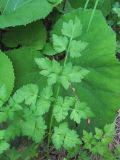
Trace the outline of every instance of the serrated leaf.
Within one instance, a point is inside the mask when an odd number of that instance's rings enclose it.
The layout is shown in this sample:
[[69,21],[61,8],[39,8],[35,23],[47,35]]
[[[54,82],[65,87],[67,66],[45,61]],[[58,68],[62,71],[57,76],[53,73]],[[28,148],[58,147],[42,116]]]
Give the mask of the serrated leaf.
[[16,103],[21,103],[25,102],[26,106],[27,105],[35,104],[37,99],[38,93],[38,86],[34,84],[29,84],[25,86],[24,86],[18,90],[17,91],[14,95],[13,98]]
[[81,52],[85,49],[86,49],[86,48],[88,44],[87,42],[78,41],[74,40],[72,40],[70,47],[70,56],[73,58],[80,57],[81,56]]
[[81,35],[82,31],[82,25],[79,18],[77,17],[73,18],[75,19],[71,19],[65,22],[63,22],[62,29],[62,33],[63,35],[68,37],[71,38],[71,37],[74,38],[79,37]]
[[77,144],[78,146],[81,142],[78,135],[77,135],[76,131],[72,130],[69,129],[67,123],[63,123],[58,126],[60,127],[55,127],[54,129],[54,133],[52,137],[52,141],[54,145],[56,148],[57,149],[61,149],[59,148],[63,147],[67,150],[71,149],[72,148],[76,147]]
[[29,119],[25,119],[27,120],[23,122],[21,128],[22,126],[22,131],[23,135],[28,136],[28,137],[33,139],[36,143],[38,143],[42,140],[45,133],[46,126],[44,120],[40,117],[37,118],[33,117],[29,117]]
[[0,141],[0,154],[1,154],[6,150],[8,149],[10,145],[6,142],[4,141]]
[[[21,130],[20,126],[21,128],[20,124],[21,124],[19,119],[16,119],[16,120],[12,122],[10,120],[10,123],[7,129],[6,128],[5,137],[6,142],[7,141],[13,140],[16,138],[14,137],[19,137],[21,134]],[[7,118],[8,118],[8,117],[7,116]]]
[[74,98],[70,97],[66,97],[63,99],[62,97],[58,97],[54,106],[53,113],[54,116],[58,123],[59,122],[63,120],[67,117],[68,113],[68,112],[70,108],[73,104],[74,102]]
[[13,89],[14,85],[14,72],[13,68],[12,63],[8,57],[3,53],[0,51],[0,102],[1,100],[0,104],[1,102],[0,106],[2,106],[2,105],[9,97]]
[[40,74],[49,78],[47,79],[48,85],[52,85],[56,83],[58,79],[60,73],[62,69],[62,68],[58,62],[54,60],[52,61],[47,58],[36,58],[35,61],[40,69],[41,69]]
[[50,106],[51,104],[53,92],[51,87],[48,87],[44,88],[39,97],[40,97],[37,102],[36,105],[36,114],[38,115],[42,115],[49,111]]
[[84,130],[83,133],[83,138],[82,139],[85,145],[84,146],[85,149],[87,149],[91,150],[92,149],[92,145],[93,147],[96,143],[96,141],[92,133],[90,131],[88,134],[88,132]]
[[86,69],[82,68],[78,66],[72,66],[72,63],[67,63],[64,67],[58,63],[58,62],[54,60],[52,61],[47,58],[36,58],[35,61],[40,69],[42,69],[42,71],[40,71],[40,74],[46,77],[48,77],[47,82],[48,80],[48,85],[52,85],[56,83],[57,82],[61,83],[65,89],[69,89],[67,88],[69,87],[71,82],[77,83],[82,81],[82,79],[90,72]]
[[46,40],[46,31],[45,27],[41,21],[39,21],[37,22],[23,26],[16,27],[12,29],[8,30],[9,31],[4,34],[3,33],[3,37],[2,41],[5,45],[6,46],[12,48],[18,47],[19,45],[25,47],[32,47],[36,49],[36,50],[40,50],[44,47]]
[[89,71],[85,69],[78,66],[73,66],[72,63],[67,63],[63,69],[62,75],[61,75],[60,79],[62,84],[65,89],[69,89],[68,88],[71,82],[74,83],[80,83],[85,76],[89,73]]
[[19,1],[13,0],[5,0],[1,2],[0,11],[1,11],[0,20],[0,28],[10,27],[11,26],[25,25],[34,21],[45,18],[48,14],[52,11],[53,5],[51,4],[46,0],[26,0],[28,1],[20,0]]
[[103,134],[103,130],[98,128],[95,128],[95,134],[96,132],[95,137],[95,138],[99,140],[102,138]]
[[52,38],[53,42],[53,47],[55,51],[59,53],[65,51],[67,49],[68,43],[68,38],[66,37],[60,36],[56,36],[58,35],[53,34]]
[[77,123],[79,124],[80,123],[82,119],[86,119],[92,116],[93,116],[93,115],[90,109],[86,104],[86,103],[81,102],[77,101],[75,104],[75,107],[72,111],[70,116],[71,120],[73,120]]
[[105,136],[111,137],[114,136],[115,132],[115,124],[113,123],[111,124],[106,124],[104,127]]

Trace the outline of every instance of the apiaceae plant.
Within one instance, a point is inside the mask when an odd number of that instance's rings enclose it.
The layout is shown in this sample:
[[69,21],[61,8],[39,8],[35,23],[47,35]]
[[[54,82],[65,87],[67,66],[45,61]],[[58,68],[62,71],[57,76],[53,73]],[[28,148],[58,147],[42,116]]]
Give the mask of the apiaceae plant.
[[[25,1],[9,0],[2,0],[0,3],[1,52],[0,50],[0,160],[20,160],[55,159],[68,160],[73,158],[79,160],[102,160],[115,160],[120,157],[120,147],[118,143],[113,150],[108,146],[113,145],[113,139],[116,135],[114,119],[119,108],[120,98],[119,99],[120,91],[120,64],[115,55],[119,47],[119,33],[117,33],[117,41],[115,33],[107,23],[106,17],[114,16],[108,21],[119,26],[119,4],[117,1],[117,7],[115,1],[109,0],[105,1],[99,0],[69,1],[55,0],[31,0]],[[118,48],[115,42],[118,41]],[[102,8],[103,4],[106,8]]]

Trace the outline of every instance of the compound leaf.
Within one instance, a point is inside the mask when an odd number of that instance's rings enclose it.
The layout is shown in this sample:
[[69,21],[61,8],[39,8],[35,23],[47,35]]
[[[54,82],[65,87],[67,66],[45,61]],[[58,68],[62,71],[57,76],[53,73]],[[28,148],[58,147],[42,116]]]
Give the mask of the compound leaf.
[[58,126],[60,127],[55,127],[54,129],[54,133],[52,137],[52,139],[53,143],[56,148],[56,149],[60,149],[62,146],[67,150],[68,150],[75,147],[81,143],[81,142],[78,135],[77,135],[76,131],[72,130],[69,129],[67,123],[63,123]]
[[73,40],[71,43],[70,48],[70,56],[73,58],[80,57],[81,56],[81,52],[85,49],[86,49],[86,48],[88,44],[89,43],[85,42]]
[[53,47],[56,52],[58,52],[58,53],[66,50],[68,45],[68,38],[67,37],[59,36],[58,36],[54,34],[52,38],[53,40]]
[[78,101],[75,103],[75,108],[73,109],[71,113],[70,118],[75,121],[75,122],[79,124],[80,123],[82,119],[86,119],[92,116],[93,115],[91,111],[90,112],[90,108],[85,104],[87,103],[83,103]]
[[42,140],[45,133],[46,126],[44,120],[40,117],[36,118],[32,117],[30,117],[27,119],[21,124],[22,130],[23,135],[27,136],[31,138],[37,143],[38,143]]
[[62,97],[58,97],[58,99],[56,101],[55,106],[54,104],[53,114],[55,117],[58,123],[59,122],[63,120],[67,117],[68,113],[68,112],[70,108],[73,104],[74,102],[74,98],[70,97],[66,97],[63,99]]
[[38,96],[38,86],[34,84],[29,84],[24,86],[18,90],[17,91],[14,95],[13,98],[16,103],[23,103],[25,100],[25,104],[28,105],[35,104]]
[[65,36],[69,37],[70,39],[71,37],[74,38],[79,37],[81,35],[82,31],[82,26],[79,18],[77,17],[73,18],[75,19],[71,19],[66,22],[63,22],[62,30],[62,34]]

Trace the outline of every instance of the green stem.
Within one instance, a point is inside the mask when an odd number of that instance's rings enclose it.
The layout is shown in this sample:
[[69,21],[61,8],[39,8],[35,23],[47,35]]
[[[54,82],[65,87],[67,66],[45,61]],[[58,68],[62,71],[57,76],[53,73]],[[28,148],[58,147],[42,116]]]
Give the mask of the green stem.
[[[51,133],[53,121],[53,107],[52,105],[51,113],[50,122],[48,134],[48,138],[47,151],[47,158],[49,155],[49,149],[51,136]],[[56,96],[55,96],[57,100],[59,94],[60,88],[60,83],[57,89]]]
[[70,46],[73,38],[72,35],[69,41],[68,47],[66,53],[65,60],[63,66],[64,67],[65,67],[68,57]]
[[94,15],[96,9],[98,4],[99,0],[96,0],[92,13],[88,24],[87,33],[91,25]]
[[[52,108],[50,120],[49,130],[48,134],[48,138],[47,151],[47,158],[49,155],[49,150],[51,135],[51,133],[53,121],[54,116],[53,118],[53,106]],[[73,33],[72,31],[71,37],[69,41],[66,53],[65,62],[64,60],[63,69],[65,67],[68,57],[70,47],[72,39],[73,39],[74,27],[73,29]],[[60,89],[60,84],[58,84],[58,86],[55,98],[57,99],[59,95]]]
[[89,1],[90,0],[86,0],[85,7],[84,5],[84,10],[87,8]]

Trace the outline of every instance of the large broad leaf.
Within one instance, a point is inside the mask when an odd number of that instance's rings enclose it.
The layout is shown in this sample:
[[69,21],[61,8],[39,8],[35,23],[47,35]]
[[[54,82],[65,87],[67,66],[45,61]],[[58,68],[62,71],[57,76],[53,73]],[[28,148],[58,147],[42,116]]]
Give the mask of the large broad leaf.
[[25,25],[29,23],[37,20],[40,19],[44,18],[52,11],[53,5],[46,0],[1,0],[0,3],[0,9],[1,13],[0,18],[0,28],[3,28],[12,26]]
[[[106,16],[110,13],[112,4],[111,0],[99,0],[97,8],[101,10],[104,15]],[[86,3],[86,0],[76,0],[72,1],[74,0],[69,0],[73,8],[74,7],[75,8],[84,7]],[[87,8],[93,8],[95,5],[96,0],[89,0],[89,2]]]
[[13,68],[12,63],[5,54],[0,51],[0,106],[2,103],[1,101],[3,101],[3,102],[7,100],[9,97],[13,89],[14,85],[14,72]]
[[11,60],[12,60],[15,72],[15,78],[16,76],[15,83],[15,89],[17,89],[22,86],[29,83],[36,83],[40,86],[42,87],[43,83],[42,81],[42,77],[40,77],[39,72],[39,70],[36,64],[35,63],[34,59],[37,57],[38,58],[42,57],[43,56],[39,52],[32,48],[20,48],[22,49],[17,49],[9,51],[6,53]]
[[26,26],[22,26],[16,27],[10,30],[4,34],[3,35],[3,40],[2,40],[5,45],[6,46],[12,48],[14,48],[20,45],[23,46],[29,46],[34,48],[38,50],[42,49],[44,47],[46,40],[47,35],[45,27],[42,22],[39,21],[34,23],[29,24]]
[[61,17],[56,24],[53,29],[53,33],[61,35],[61,30],[63,21],[69,21],[67,20],[73,19],[77,16],[80,20],[83,26],[82,27],[82,34],[78,39],[89,43],[86,49],[82,52],[82,56],[73,60],[71,59],[75,65],[79,65],[85,68],[87,68],[90,72],[85,78],[82,82],[82,83],[76,86],[75,86],[77,94],[80,96],[81,101],[84,101],[88,103],[95,115],[94,119],[91,122],[90,127],[94,125],[98,126],[102,126],[106,123],[108,122],[112,122],[114,120],[116,112],[119,107],[120,103],[120,64],[117,60],[115,56],[116,43],[116,39],[115,35],[111,29],[106,23],[105,19],[99,11],[95,11],[94,17],[88,32],[87,33],[87,29],[89,21],[91,14],[92,10],[88,10],[84,11],[80,9],[78,9]]

